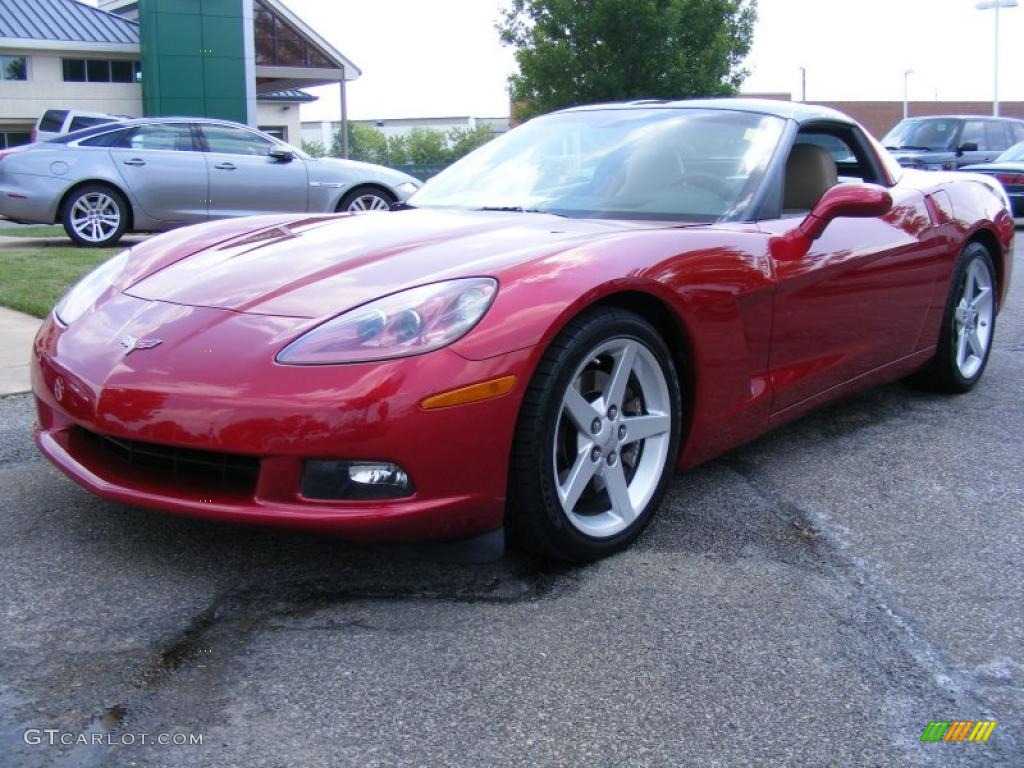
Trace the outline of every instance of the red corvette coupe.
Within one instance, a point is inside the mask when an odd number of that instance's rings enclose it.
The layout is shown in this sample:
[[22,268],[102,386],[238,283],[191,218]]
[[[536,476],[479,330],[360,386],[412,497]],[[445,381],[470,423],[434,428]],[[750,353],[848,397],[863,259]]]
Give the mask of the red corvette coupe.
[[623,103],[580,108],[540,117],[488,144],[435,178],[401,208],[390,213],[248,218],[205,224],[165,234],[112,258],[72,288],[45,322],[34,345],[33,384],[38,403],[37,445],[57,466],[86,488],[115,501],[221,520],[327,529],[360,539],[492,537],[503,528],[522,545],[571,561],[595,559],[628,545],[653,516],[675,467],[691,467],[810,409],[867,386],[913,375],[923,385],[949,392],[967,392],[983,374],[1010,276],[1013,223],[1003,189],[989,177],[903,170],[855,123],[835,111],[799,104],[738,100]]

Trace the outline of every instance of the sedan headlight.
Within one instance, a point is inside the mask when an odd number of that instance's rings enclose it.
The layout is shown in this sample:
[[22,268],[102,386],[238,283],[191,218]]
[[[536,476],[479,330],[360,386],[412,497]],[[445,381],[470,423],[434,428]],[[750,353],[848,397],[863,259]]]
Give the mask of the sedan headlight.
[[128,261],[129,251],[125,250],[100,265],[81,279],[70,289],[56,306],[55,311],[58,320],[65,325],[69,325],[79,318],[121,274]]
[[395,187],[396,190],[402,198],[407,198],[417,191],[421,185],[411,182],[403,182]]
[[408,289],[361,306],[337,316],[305,334],[284,348],[277,356],[277,362],[296,365],[331,364],[376,361],[404,357],[429,352],[453,343],[471,330],[485,314],[497,293],[498,282],[491,278],[476,277],[451,280]]

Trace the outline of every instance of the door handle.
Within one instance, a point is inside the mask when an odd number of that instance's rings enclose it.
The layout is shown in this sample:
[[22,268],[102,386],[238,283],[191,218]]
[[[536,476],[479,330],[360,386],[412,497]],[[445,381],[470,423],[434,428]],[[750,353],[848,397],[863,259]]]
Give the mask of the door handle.
[[232,171],[236,169],[236,166],[232,163],[228,162],[224,162],[214,166],[216,169]]
[[127,166],[134,166],[138,167],[146,165],[146,162],[140,158],[133,158],[129,160],[123,161],[123,164]]

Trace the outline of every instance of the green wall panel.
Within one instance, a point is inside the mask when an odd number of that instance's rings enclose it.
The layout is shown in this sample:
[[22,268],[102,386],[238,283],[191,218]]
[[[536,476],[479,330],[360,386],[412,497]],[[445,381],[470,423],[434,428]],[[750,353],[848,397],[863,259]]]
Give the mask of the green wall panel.
[[143,80],[142,84],[144,112],[148,116],[184,115],[213,117],[247,122],[247,91],[256,85],[247,83],[244,53],[243,0],[141,0],[139,18]]

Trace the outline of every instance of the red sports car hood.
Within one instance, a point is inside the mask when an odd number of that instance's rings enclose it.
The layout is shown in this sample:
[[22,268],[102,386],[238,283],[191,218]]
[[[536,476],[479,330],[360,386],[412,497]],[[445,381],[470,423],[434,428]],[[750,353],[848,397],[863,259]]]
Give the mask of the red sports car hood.
[[583,241],[618,234],[638,228],[664,228],[664,223],[649,225],[623,222],[568,219],[550,215],[498,212],[433,211],[420,209],[384,214],[378,213],[294,220],[258,229],[206,247],[184,257],[161,258],[162,266],[135,281],[124,292],[140,298],[256,314],[312,318],[334,314],[373,299],[405,288],[448,278],[480,275],[497,276],[504,267],[573,247]]

